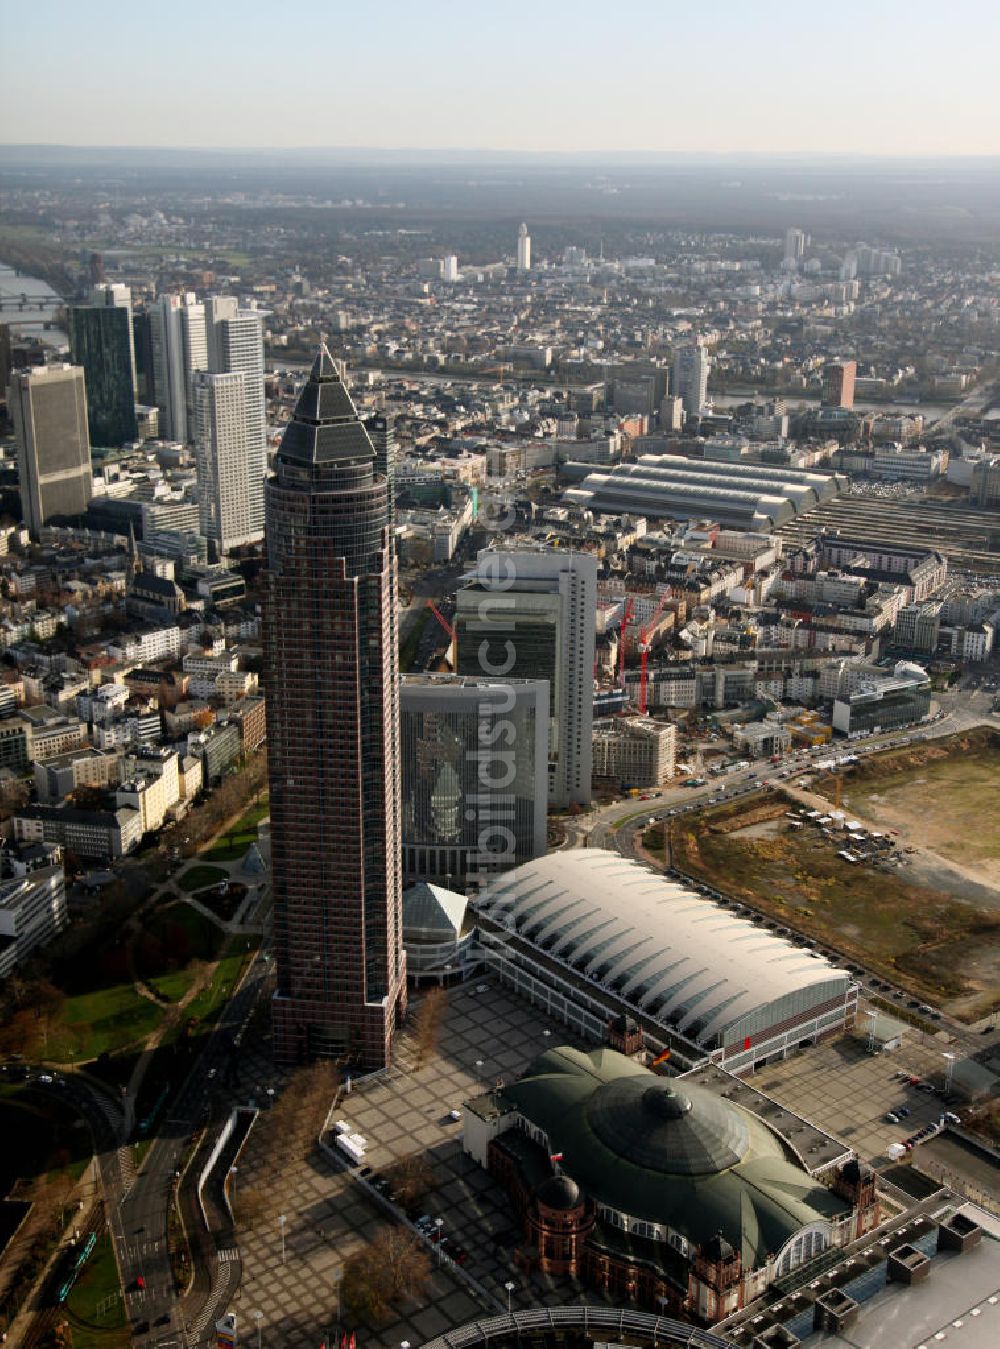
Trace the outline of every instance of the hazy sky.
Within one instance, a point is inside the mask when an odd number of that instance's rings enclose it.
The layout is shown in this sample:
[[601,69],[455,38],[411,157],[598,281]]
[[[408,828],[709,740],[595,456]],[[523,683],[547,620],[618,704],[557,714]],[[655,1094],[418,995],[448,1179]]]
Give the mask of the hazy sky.
[[0,0],[0,140],[99,145],[461,147],[524,150],[837,151],[857,153],[995,153],[1000,151],[1000,104],[996,84],[997,0],[574,0],[270,0],[168,0]]

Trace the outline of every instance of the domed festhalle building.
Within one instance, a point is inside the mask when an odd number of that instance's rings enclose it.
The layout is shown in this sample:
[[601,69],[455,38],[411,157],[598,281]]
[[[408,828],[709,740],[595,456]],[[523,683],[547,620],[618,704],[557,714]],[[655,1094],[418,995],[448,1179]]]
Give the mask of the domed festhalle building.
[[630,1058],[607,1048],[585,1052],[561,1046],[539,1056],[519,1081],[466,1104],[464,1148],[506,1186],[525,1233],[517,1258],[524,1267],[578,1278],[612,1298],[711,1324],[745,1305],[776,1279],[877,1226],[878,1204],[872,1171],[852,1160],[833,1172],[829,1185],[809,1172],[787,1142],[758,1116],[693,1080],[659,1077]]

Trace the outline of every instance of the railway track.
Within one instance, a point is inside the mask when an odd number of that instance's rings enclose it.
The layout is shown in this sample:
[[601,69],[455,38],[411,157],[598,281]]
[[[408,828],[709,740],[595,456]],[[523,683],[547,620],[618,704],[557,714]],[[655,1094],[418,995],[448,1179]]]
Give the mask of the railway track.
[[778,532],[789,546],[807,542],[823,531],[839,531],[849,538],[876,539],[881,542],[936,550],[948,556],[952,570],[992,576],[1000,573],[1000,512],[926,503],[845,496],[821,504],[782,526]]
[[[67,1281],[66,1247],[62,1247],[42,1285],[38,1297],[40,1306],[22,1340],[23,1349],[39,1349],[48,1342],[50,1336],[63,1319],[68,1316],[65,1300],[60,1301],[60,1292]],[[79,1229],[82,1242],[91,1232],[98,1241],[107,1229],[103,1201],[97,1201],[90,1209]],[[78,1273],[82,1274],[86,1268],[85,1264]]]

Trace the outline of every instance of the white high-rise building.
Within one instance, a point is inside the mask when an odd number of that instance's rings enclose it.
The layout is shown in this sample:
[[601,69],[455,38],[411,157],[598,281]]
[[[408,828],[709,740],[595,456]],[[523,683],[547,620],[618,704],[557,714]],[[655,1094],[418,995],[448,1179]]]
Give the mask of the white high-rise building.
[[[591,798],[593,699],[597,564],[591,554],[543,549],[535,551],[483,551],[468,584],[457,592],[455,621],[458,673],[501,679],[546,679],[549,684],[549,804],[554,806],[589,805]],[[504,766],[502,747],[497,748],[495,765],[490,754],[484,752],[484,767],[494,785]]]
[[184,298],[180,313],[185,377],[187,420],[187,438],[192,441],[195,437],[194,382],[195,373],[209,369],[205,305],[197,300],[193,293],[188,293]]
[[522,273],[531,270],[531,242],[526,223],[522,222],[519,228],[517,244],[517,270]]
[[91,301],[93,305],[114,307],[124,309],[128,316],[128,325],[129,345],[133,391],[137,389],[137,380],[135,356],[131,290],[127,285],[116,283],[104,283],[93,286],[91,293]]
[[445,282],[454,283],[458,281],[459,277],[458,260],[457,255],[452,254],[445,256],[442,268],[442,278]]
[[797,263],[804,255],[809,243],[809,236],[799,228],[789,227],[785,234],[784,257],[785,263]]
[[204,304],[198,302],[192,292],[182,296],[164,295],[149,310],[155,400],[160,416],[160,432],[165,437],[185,441],[194,437],[193,373],[208,370],[208,351]]
[[250,407],[253,397],[253,377],[240,373],[195,372],[192,382],[196,432],[195,444],[200,514],[200,532],[213,543],[220,558],[234,548],[259,540],[263,535],[262,508],[262,475],[257,474],[258,462],[253,450],[254,422]]
[[176,295],[163,295],[149,308],[150,335],[152,356],[154,401],[159,413],[159,432],[165,439],[186,440],[187,424],[186,397],[182,336],[180,322],[181,299]]
[[213,372],[223,373],[227,370],[220,345],[222,322],[235,319],[240,311],[238,298],[234,296],[210,296],[204,302],[206,323],[207,361],[205,368]]
[[698,339],[695,343],[681,347],[674,356],[671,393],[682,399],[685,413],[689,416],[701,416],[708,404],[707,390],[710,367],[710,357],[702,341]]
[[245,380],[246,454],[246,519],[251,540],[262,538],[264,530],[264,481],[267,469],[266,409],[264,380],[263,315],[255,310],[240,308],[233,297],[212,297],[206,301],[209,366],[212,373],[242,374]]

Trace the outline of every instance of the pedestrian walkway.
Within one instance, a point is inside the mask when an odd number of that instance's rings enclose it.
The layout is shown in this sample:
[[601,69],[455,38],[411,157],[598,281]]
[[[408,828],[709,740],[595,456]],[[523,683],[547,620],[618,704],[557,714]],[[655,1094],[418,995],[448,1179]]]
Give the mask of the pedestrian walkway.
[[[336,1111],[369,1139],[369,1161],[377,1172],[414,1153],[429,1163],[439,1184],[426,1198],[427,1212],[445,1215],[447,1235],[468,1254],[464,1270],[486,1288],[491,1305],[485,1304],[455,1271],[432,1255],[432,1283],[420,1302],[394,1308],[389,1322],[374,1329],[357,1328],[366,1345],[398,1348],[400,1342],[421,1343],[507,1304],[506,1282],[515,1282],[514,1305],[558,1304],[575,1295],[574,1290],[542,1282],[525,1289],[511,1259],[516,1223],[501,1187],[462,1151],[459,1125],[449,1113],[489,1086],[516,1076],[550,1044],[566,1042],[566,1032],[489,980],[450,991],[440,1047],[417,1069],[412,1039],[401,1039],[392,1070],[360,1081],[343,1097]],[[360,1182],[317,1150],[279,1177],[252,1131],[239,1163],[238,1189],[280,1198],[269,1206],[273,1215],[239,1237],[244,1279],[230,1307],[249,1326],[251,1311],[260,1311],[263,1342],[312,1349],[339,1324],[335,1279],[349,1255],[368,1242],[389,1219]],[[260,1051],[240,1060],[240,1078],[252,1095],[275,1077]]]

